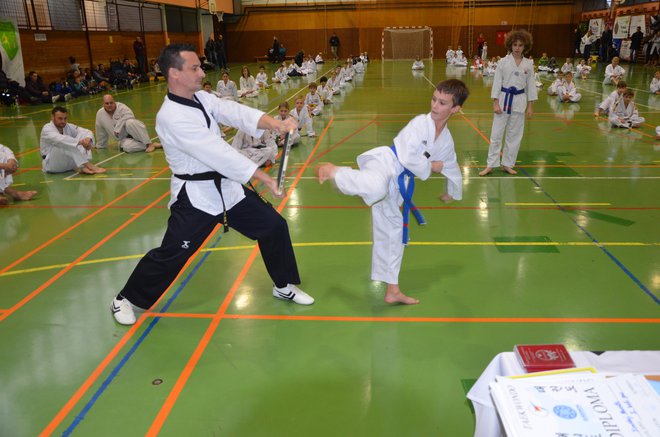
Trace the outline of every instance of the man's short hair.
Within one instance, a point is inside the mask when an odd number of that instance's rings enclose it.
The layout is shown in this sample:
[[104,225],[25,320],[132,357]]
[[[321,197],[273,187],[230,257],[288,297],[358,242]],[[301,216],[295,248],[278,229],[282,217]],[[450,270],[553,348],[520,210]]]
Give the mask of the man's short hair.
[[52,109],[51,114],[53,115],[57,112],[68,113],[68,110],[64,107],[60,106],[56,106]]
[[458,105],[462,106],[466,100],[469,94],[469,90],[465,84],[465,83],[457,79],[448,79],[437,84],[436,89],[439,92],[447,94],[452,96],[453,106],[457,106]]
[[158,59],[158,63],[161,69],[161,71],[166,80],[168,79],[169,71],[170,68],[174,68],[181,71],[184,61],[180,54],[181,52],[188,51],[196,53],[195,47],[191,44],[182,43],[184,44],[171,44],[162,49]]

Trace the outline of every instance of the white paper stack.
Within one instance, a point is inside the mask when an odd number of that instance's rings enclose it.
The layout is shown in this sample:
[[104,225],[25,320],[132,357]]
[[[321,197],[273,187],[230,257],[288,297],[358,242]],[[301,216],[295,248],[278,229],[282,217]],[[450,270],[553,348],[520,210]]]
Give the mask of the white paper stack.
[[500,418],[508,437],[571,437],[575,436],[594,437],[616,436],[621,437],[660,437],[660,396],[643,376],[627,374],[610,377],[598,374],[590,375],[558,375],[522,378],[498,378],[496,382],[490,383],[490,391]]

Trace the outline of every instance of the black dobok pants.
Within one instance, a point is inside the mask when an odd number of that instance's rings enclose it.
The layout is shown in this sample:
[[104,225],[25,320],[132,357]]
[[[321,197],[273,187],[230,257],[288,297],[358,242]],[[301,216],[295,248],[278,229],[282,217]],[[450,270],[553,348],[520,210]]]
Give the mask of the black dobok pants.
[[[134,305],[146,309],[150,308],[169,287],[191,256],[195,253],[217,224],[222,222],[223,215],[211,215],[193,207],[189,199],[184,185],[171,209],[168,227],[160,247],[150,251],[140,260],[120,294]],[[288,284],[299,284],[300,280],[295,257],[286,220],[271,206],[267,204],[251,190],[244,188],[246,197],[226,212],[229,226],[252,240],[257,240],[266,268],[274,284],[278,287],[284,287]]]

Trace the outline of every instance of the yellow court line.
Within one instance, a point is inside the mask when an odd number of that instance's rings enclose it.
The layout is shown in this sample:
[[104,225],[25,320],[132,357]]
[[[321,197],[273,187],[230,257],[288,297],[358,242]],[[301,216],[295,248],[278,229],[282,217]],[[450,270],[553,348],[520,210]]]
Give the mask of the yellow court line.
[[[543,241],[539,242],[511,242],[477,241],[473,242],[463,241],[438,241],[434,242],[410,242],[408,246],[457,246],[486,247],[490,246],[494,247],[499,246],[505,247],[510,246],[527,246],[531,247],[538,246],[583,247],[602,247],[606,246],[615,247],[653,247],[660,246],[660,242],[601,242],[597,244],[590,242],[555,242],[551,241],[547,242]],[[369,246],[373,243],[367,240],[362,242],[322,242],[294,243],[293,247],[310,247]],[[58,264],[10,271],[0,274],[0,277],[40,272],[67,267],[70,263]],[[77,264],[76,267],[110,262],[122,261],[142,258],[144,254],[129,255],[82,261]],[[199,252],[216,252],[253,249],[255,245],[241,245],[237,246],[233,246],[210,248],[204,248]]]
[[574,203],[566,202],[528,202],[530,203],[522,202],[505,202],[504,206],[546,206],[550,205],[550,206],[554,205],[571,206],[610,206],[612,203],[598,203],[578,202]]

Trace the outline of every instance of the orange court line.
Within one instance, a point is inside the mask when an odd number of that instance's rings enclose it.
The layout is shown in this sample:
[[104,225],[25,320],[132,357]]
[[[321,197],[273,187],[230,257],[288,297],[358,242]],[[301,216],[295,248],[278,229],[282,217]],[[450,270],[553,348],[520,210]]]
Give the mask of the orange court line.
[[169,194],[169,190],[156,200],[134,215],[117,228],[86,251],[76,259],[34,290],[5,312],[0,315],[0,322],[1,322],[23,306],[47,288],[53,283],[90,255],[97,249],[117,234],[131,223],[148,211],[153,206],[159,202]]
[[345,142],[349,139],[366,129],[370,126],[376,122],[376,117],[369,121],[369,122],[353,132],[349,135],[337,143],[325,150],[314,158],[311,162],[315,162]]
[[[76,405],[82,397],[93,384],[131,338],[138,330],[140,326],[152,313],[148,311],[143,313],[137,321],[124,335],[117,344],[102,361],[87,379],[40,434],[40,436],[50,436]],[[189,259],[176,277],[154,305],[155,307],[167,293],[172,286],[185,271],[208,242],[221,226],[217,225],[198,249]]]
[[169,167],[162,168],[162,170],[121,195],[94,212],[58,234],[47,241],[10,264],[1,269],[0,270],[0,274],[5,273],[51,244],[84,223],[88,221],[122,199],[143,186],[159,175],[166,171]]
[[465,120],[488,144],[490,144],[490,140],[482,133],[480,129],[479,129],[467,118],[465,114],[461,113],[461,115]]
[[[146,435],[149,436],[156,436],[160,431],[184,387],[210,341],[216,330],[236,292],[253,263],[258,253],[258,246],[255,246],[229,291],[223,302],[213,318],[212,321],[194,351],[151,425]],[[317,150],[333,121],[334,117],[331,117],[323,132],[308,157],[288,191],[286,196],[278,206],[277,211],[281,212],[296,186],[309,163]]]
[[37,151],[41,150],[40,149],[39,147],[35,147],[37,148],[30,149],[24,152],[17,153],[16,156],[18,158],[34,152]]
[[[220,318],[238,320],[242,319],[261,320],[313,321],[352,322],[386,322],[447,323],[631,323],[644,324],[649,323],[653,324],[660,323],[660,318],[587,318],[583,317],[567,318],[539,317],[384,317],[362,316],[313,316],[279,315],[239,314],[224,314]],[[159,313],[153,312],[146,315],[153,317],[188,318],[215,318],[214,314],[193,313],[189,314],[183,313]]]

